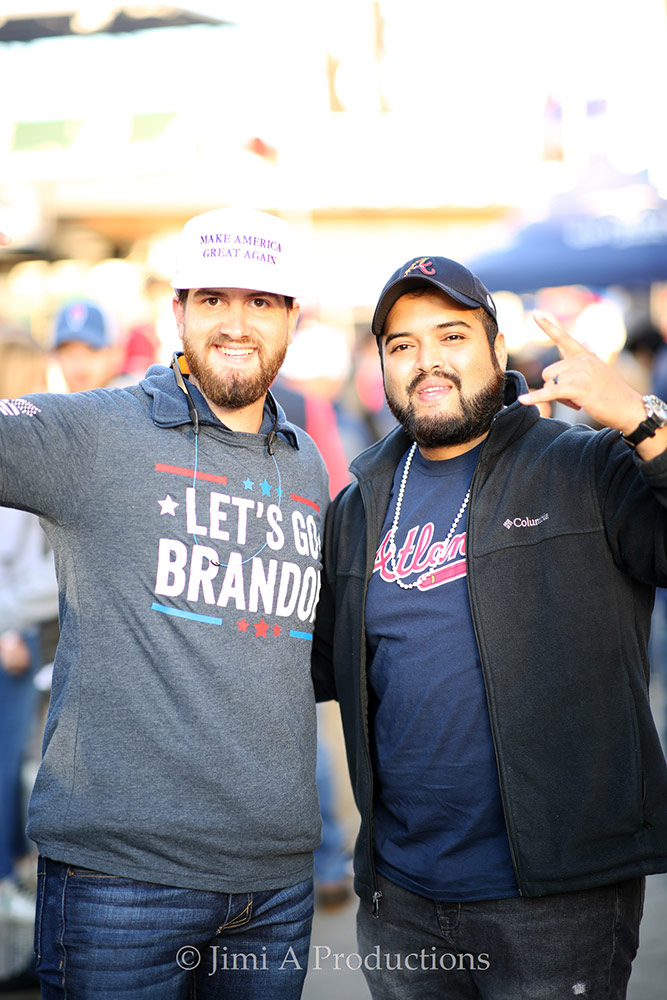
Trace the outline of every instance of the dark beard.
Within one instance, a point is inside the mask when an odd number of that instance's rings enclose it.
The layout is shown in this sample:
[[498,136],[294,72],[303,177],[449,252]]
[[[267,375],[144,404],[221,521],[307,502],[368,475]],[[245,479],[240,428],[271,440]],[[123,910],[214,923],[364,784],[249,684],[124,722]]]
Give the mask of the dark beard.
[[495,415],[504,405],[505,373],[495,364],[493,374],[485,387],[473,396],[466,396],[461,393],[461,381],[456,373],[446,373],[440,370],[417,376],[408,386],[407,393],[409,398],[425,378],[435,376],[445,378],[459,389],[460,408],[459,413],[417,417],[412,399],[404,406],[389,398],[385,390],[388,405],[392,413],[410,437],[420,446],[427,448],[435,448],[463,444],[482,436],[488,430]]
[[201,354],[194,350],[186,334],[183,335],[183,349],[190,371],[207,400],[225,409],[235,410],[250,406],[265,396],[270,386],[276,377],[286,355],[287,343],[268,357],[261,344],[258,351],[260,367],[258,372],[251,376],[241,373],[230,373],[223,379],[207,365],[203,350]]

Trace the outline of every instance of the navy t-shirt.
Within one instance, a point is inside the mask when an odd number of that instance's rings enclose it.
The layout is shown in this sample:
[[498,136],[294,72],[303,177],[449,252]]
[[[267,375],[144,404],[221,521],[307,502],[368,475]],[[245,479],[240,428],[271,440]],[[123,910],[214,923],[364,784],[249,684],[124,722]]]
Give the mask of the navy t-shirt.
[[445,550],[443,544],[470,485],[480,447],[446,461],[428,461],[416,450],[409,473],[396,536],[396,570],[405,584],[420,582],[407,592],[397,584],[386,546],[406,457],[399,463],[366,601],[366,628],[371,655],[369,677],[377,786],[373,817],[377,869],[388,879],[431,899],[462,901],[518,896],[507,837],[484,687],[468,599],[465,554],[466,510]]

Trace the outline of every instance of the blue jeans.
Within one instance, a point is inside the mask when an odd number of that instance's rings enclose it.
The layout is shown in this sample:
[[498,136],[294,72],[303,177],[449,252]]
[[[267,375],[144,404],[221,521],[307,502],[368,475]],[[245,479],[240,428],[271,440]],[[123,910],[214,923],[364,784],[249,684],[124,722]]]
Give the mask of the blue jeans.
[[361,965],[374,1000],[480,1000],[562,1000],[567,997],[594,1000],[623,1000],[636,951],[644,894],[644,879],[637,879],[601,888],[535,898],[514,898],[466,903],[437,902],[421,897],[379,876],[378,883],[382,893],[378,918],[373,918],[371,904],[361,900],[357,924]]
[[38,662],[37,634],[32,630],[22,634],[32,653],[32,666],[27,672],[17,675],[9,674],[0,666],[0,879],[12,875],[16,858],[32,849],[24,833],[26,818],[22,800],[21,769],[35,715],[37,703],[37,691],[34,685],[34,675]]
[[299,1000],[307,966],[313,908],[312,880],[283,889],[235,894],[177,888],[108,875],[40,858],[35,936],[37,967],[44,1000],[107,1000],[178,1000],[196,997],[202,1000]]

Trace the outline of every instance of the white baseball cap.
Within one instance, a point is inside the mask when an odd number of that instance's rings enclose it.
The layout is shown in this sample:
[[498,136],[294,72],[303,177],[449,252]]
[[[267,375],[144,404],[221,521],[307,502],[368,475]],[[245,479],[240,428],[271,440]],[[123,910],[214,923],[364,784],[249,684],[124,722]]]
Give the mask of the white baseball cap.
[[295,297],[302,293],[295,235],[289,223],[271,214],[243,208],[224,208],[210,211],[193,217],[184,225],[177,248],[175,272],[171,284],[175,290],[194,288],[244,288]]

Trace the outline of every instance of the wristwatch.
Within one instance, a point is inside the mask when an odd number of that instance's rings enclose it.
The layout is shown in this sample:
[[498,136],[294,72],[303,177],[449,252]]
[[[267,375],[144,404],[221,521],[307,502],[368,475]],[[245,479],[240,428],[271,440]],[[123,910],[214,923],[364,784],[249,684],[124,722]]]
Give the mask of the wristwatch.
[[622,435],[625,441],[633,448],[648,437],[653,437],[656,430],[667,426],[667,403],[654,395],[644,395],[642,399],[646,412],[646,417],[632,433]]

